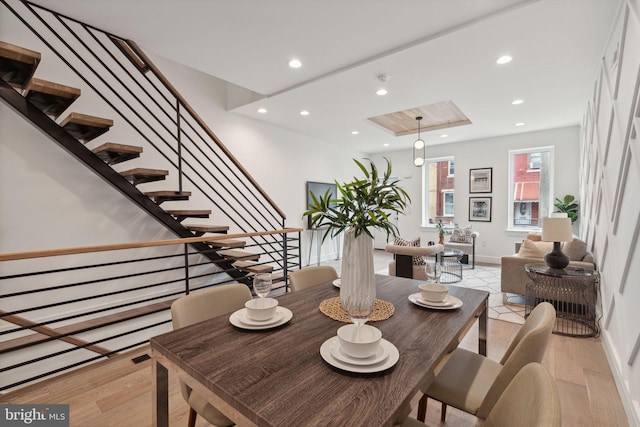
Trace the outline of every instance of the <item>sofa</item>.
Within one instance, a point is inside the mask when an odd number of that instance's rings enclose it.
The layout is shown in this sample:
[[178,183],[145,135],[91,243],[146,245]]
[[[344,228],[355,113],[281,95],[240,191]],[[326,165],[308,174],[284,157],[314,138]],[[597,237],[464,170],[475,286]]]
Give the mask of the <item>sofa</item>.
[[[507,303],[507,293],[525,296],[525,286],[528,281],[528,277],[524,268],[526,264],[544,263],[544,254],[551,251],[554,242],[542,242],[539,235],[529,235],[520,243],[516,243],[516,253],[513,255],[501,257],[501,290],[503,297],[503,301]],[[593,256],[587,249],[586,243],[578,238],[574,238],[571,242],[562,243],[562,251],[569,257],[570,261],[569,265],[580,268],[584,268],[588,270],[595,270],[595,266]]]

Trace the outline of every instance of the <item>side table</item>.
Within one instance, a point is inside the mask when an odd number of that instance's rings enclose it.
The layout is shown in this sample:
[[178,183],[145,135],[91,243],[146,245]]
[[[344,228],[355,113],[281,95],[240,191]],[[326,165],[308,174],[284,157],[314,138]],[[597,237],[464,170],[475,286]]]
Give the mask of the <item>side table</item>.
[[435,261],[440,269],[440,283],[447,284],[456,283],[462,281],[463,276],[462,273],[462,264],[459,262],[464,254],[463,250],[445,248],[442,252],[432,255],[437,260]]
[[540,303],[546,301],[552,304],[556,310],[556,320],[553,332],[559,335],[578,337],[593,337],[599,335],[599,327],[596,315],[596,305],[598,294],[599,277],[598,272],[582,268],[570,267],[563,269],[551,269],[545,264],[525,264],[525,270],[529,280],[525,287],[525,317],[527,317],[535,306]]

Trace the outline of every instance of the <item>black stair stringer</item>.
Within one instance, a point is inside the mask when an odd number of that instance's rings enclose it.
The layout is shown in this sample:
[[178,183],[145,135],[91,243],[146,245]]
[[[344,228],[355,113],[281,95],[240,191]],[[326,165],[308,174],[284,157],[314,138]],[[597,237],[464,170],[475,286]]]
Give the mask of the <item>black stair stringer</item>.
[[[171,215],[167,213],[148,197],[86,147],[79,141],[73,137],[3,80],[0,78],[0,98],[17,113],[23,117],[55,142],[97,174],[166,227],[178,236],[183,238],[194,237],[192,233]],[[201,242],[189,243],[204,256],[212,260],[230,276],[243,283],[248,284],[245,273],[236,268],[227,260],[216,252],[209,246]]]

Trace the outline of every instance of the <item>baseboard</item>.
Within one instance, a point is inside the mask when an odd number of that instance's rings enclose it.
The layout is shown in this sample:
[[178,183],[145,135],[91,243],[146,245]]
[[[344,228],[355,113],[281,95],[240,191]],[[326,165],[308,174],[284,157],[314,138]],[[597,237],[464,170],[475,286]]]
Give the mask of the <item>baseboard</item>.
[[618,367],[622,365],[617,352],[611,345],[608,334],[606,330],[602,330],[600,335],[607,360],[622,403],[629,422],[629,426],[640,426],[640,409],[638,402],[634,402],[629,393],[628,386],[628,382],[624,380],[624,379]]

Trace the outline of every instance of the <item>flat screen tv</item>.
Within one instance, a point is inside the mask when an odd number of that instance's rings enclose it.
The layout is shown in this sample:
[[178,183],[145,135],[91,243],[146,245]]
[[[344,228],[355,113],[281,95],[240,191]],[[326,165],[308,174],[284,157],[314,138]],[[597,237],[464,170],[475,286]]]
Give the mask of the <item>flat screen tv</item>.
[[[337,197],[337,187],[335,183],[328,183],[307,181],[306,185],[307,205],[306,210],[310,205],[313,201],[311,195],[311,191],[318,198],[322,196],[329,190],[330,194],[330,198],[333,199]],[[311,228],[311,216],[307,217],[308,221],[308,228]]]

